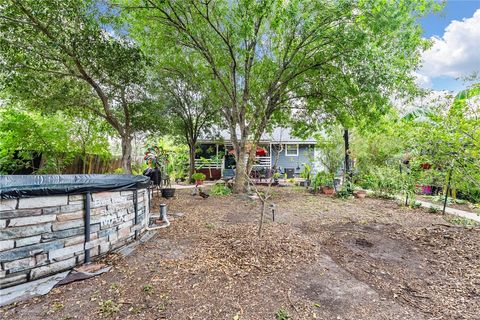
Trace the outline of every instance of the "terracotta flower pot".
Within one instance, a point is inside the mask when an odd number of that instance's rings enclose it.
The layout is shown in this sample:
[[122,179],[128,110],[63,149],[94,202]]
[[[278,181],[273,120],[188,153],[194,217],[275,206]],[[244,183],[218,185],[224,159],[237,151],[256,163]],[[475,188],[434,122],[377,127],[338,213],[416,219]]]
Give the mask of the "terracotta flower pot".
[[360,198],[362,199],[366,197],[366,191],[364,190],[357,190],[353,192],[353,193],[356,198]]
[[326,194],[324,195],[329,195],[329,196],[334,194],[335,191],[334,188],[327,186],[322,186],[322,193]]

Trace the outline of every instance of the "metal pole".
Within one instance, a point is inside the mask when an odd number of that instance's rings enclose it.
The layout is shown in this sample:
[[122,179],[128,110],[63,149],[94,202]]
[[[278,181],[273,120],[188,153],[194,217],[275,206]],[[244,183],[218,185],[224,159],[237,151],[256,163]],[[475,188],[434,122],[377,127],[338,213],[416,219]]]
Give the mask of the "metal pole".
[[[90,192],[86,192],[85,205],[85,226],[84,230],[85,234],[85,247],[90,241],[90,223],[91,211],[90,213],[91,205],[91,196]],[[90,249],[85,249],[85,255],[84,262],[88,264],[91,260],[90,255]]]
[[[138,190],[134,190],[133,195],[134,213],[135,213],[134,220],[134,225],[136,226],[138,223]],[[136,228],[135,233],[135,239],[138,239],[138,231]]]

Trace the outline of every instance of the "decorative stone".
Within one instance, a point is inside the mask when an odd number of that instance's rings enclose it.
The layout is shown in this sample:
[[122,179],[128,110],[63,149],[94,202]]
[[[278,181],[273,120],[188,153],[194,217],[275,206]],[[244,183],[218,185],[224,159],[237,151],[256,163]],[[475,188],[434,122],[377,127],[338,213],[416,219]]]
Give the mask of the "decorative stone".
[[4,211],[0,213],[0,217],[5,219],[12,218],[24,217],[29,216],[33,216],[42,214],[42,209],[21,209],[23,210],[18,210]]
[[16,199],[0,199],[0,212],[4,211],[15,210],[17,206],[18,200]]
[[84,226],[84,221],[82,220],[71,220],[69,221],[61,222],[57,222],[53,224],[52,229],[53,231],[69,229],[79,227]]
[[60,213],[60,206],[56,206],[58,207],[53,207],[43,208],[42,211],[43,214],[56,214]]
[[61,206],[61,212],[64,213],[68,213],[78,211],[84,209],[84,204],[82,203],[80,204],[70,204],[65,206]]
[[58,231],[51,232],[47,234],[43,234],[42,237],[42,241],[44,242],[48,241],[52,239],[61,239],[79,235],[84,233],[84,229],[85,228],[81,227],[79,228],[75,228]]
[[73,268],[75,266],[76,262],[76,258],[74,257],[67,260],[65,260],[58,262],[52,263],[48,265],[36,268],[31,270],[30,275],[30,279],[34,280],[50,274],[52,274],[69,269]]
[[15,227],[3,229],[0,233],[0,240],[5,240],[9,239],[22,238],[51,232],[52,228],[52,223],[46,224],[34,225],[27,227]]
[[77,244],[82,243],[84,242],[85,238],[85,236],[83,235],[79,236],[78,236],[71,238],[67,239],[65,242],[65,247],[66,247]]
[[63,213],[59,215],[57,215],[57,221],[61,222],[78,219],[83,219],[85,215],[85,212],[82,210],[80,211],[73,212],[69,213]]
[[2,251],[14,248],[14,240],[3,240],[5,241],[0,241],[0,251]]
[[49,259],[52,260],[59,257],[65,257],[63,256],[73,255],[74,253],[84,251],[84,244],[82,243],[80,244],[79,244],[59,249],[51,250],[50,250],[48,254]]
[[46,252],[50,250],[59,248],[63,247],[63,243],[59,241],[52,241],[54,242],[43,243],[22,247],[0,252],[0,261],[6,262],[29,257],[39,253]]
[[39,215],[41,216],[26,217],[10,219],[8,226],[9,227],[25,226],[30,225],[38,225],[43,223],[52,222],[56,220],[56,215]]
[[41,236],[39,235],[37,236],[30,237],[26,238],[23,238],[15,240],[15,247],[20,247],[38,243],[40,243],[41,239]]
[[7,220],[0,220],[0,229],[6,228],[7,222]]
[[18,208],[19,209],[39,208],[46,207],[50,207],[63,205],[67,205],[68,203],[68,198],[67,194],[62,196],[47,196],[43,197],[25,198],[19,199]]
[[78,201],[82,200],[83,201],[85,197],[83,194],[80,194],[76,195],[69,195],[68,197],[69,203],[73,201]]
[[0,279],[0,289],[2,289],[6,287],[16,285],[27,281],[27,273],[22,273],[24,274],[19,274],[6,277],[2,279]]
[[4,263],[4,269],[8,271],[9,273],[13,273],[25,270],[32,268],[36,265],[36,261],[34,257],[27,257],[29,258],[20,259],[13,261]]

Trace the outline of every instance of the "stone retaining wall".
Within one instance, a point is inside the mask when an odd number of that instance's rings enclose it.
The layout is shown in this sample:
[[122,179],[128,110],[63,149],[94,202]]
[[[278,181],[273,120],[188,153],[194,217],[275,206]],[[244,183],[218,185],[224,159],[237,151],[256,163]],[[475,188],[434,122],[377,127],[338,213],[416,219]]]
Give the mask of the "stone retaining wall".
[[53,274],[71,268],[84,262],[85,249],[90,249],[90,256],[94,257],[118,248],[133,240],[136,232],[141,233],[145,230],[148,223],[149,213],[148,195],[145,189],[137,190],[138,199],[137,212],[137,222],[135,226],[134,191],[103,192],[91,194],[91,222],[90,241],[85,243],[85,195],[71,195],[51,196],[5,200],[0,200],[0,288],[8,287]]

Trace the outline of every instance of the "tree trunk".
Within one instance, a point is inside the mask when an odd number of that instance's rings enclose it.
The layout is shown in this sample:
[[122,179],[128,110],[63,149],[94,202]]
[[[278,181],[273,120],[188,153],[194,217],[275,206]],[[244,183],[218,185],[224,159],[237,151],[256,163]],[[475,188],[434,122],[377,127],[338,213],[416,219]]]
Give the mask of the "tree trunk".
[[347,181],[352,182],[352,174],[350,166],[350,154],[349,137],[349,133],[348,129],[344,129],[344,133],[343,138],[344,136],[345,150],[345,177]]
[[248,159],[248,153],[245,147],[240,147],[237,152],[236,163],[235,181],[233,191],[238,194],[244,193],[247,191],[246,184],[247,179],[246,179]]
[[122,156],[121,161],[122,169],[123,167],[125,173],[130,174],[132,173],[131,161],[132,145],[132,138],[131,136],[127,134],[128,135],[123,135],[121,136]]
[[195,144],[189,143],[189,174],[188,178],[189,182],[192,182],[192,175],[194,174],[195,170]]

